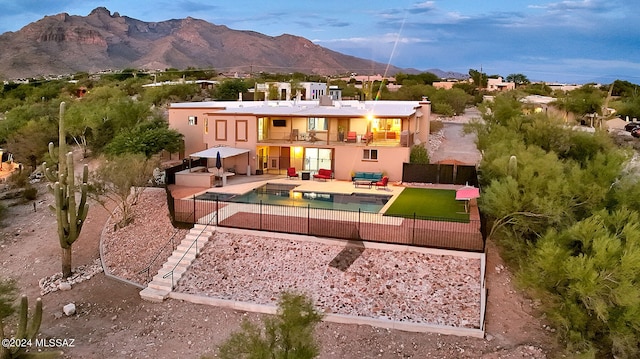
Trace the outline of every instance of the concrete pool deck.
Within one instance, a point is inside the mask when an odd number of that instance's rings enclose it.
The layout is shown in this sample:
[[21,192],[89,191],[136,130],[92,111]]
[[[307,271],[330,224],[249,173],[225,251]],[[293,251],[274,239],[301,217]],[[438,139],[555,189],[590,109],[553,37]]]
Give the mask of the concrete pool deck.
[[[347,194],[358,193],[388,195],[392,196],[386,204],[378,213],[384,213],[397,197],[405,188],[410,187],[457,190],[465,185],[435,184],[420,184],[389,182],[387,189],[378,189],[374,187],[369,188],[363,187],[355,187],[353,182],[340,180],[322,181],[294,179],[289,179],[284,175],[261,175],[259,176],[239,176],[230,180],[228,186],[207,188],[197,187],[189,187],[169,185],[169,189],[174,199],[189,199],[206,192],[232,194],[243,194],[268,183],[275,183],[292,185],[296,185],[296,191]],[[472,199],[469,204],[469,208],[470,220],[480,220],[479,212],[476,199]]]

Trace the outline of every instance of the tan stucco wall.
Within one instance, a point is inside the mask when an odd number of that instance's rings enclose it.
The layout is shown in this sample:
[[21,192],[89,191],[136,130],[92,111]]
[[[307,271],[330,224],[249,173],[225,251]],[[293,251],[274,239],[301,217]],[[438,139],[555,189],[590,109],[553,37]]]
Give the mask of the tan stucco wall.
[[[352,172],[364,171],[365,172],[382,172],[389,177],[390,181],[400,181],[402,176],[402,171],[403,163],[409,161],[409,157],[410,149],[406,147],[386,147],[366,146],[362,145],[356,147],[352,146],[336,147],[335,152],[334,164],[335,172],[335,178],[339,180],[351,180]],[[362,160],[364,149],[374,149],[378,150],[378,161]]]

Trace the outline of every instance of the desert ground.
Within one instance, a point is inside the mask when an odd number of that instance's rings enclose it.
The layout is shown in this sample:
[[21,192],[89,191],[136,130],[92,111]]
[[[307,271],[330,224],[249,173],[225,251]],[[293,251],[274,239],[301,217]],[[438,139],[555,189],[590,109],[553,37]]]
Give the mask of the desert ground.
[[[67,358],[186,358],[215,357],[217,346],[239,329],[242,320],[260,321],[262,315],[168,299],[162,303],[145,302],[139,297],[140,287],[106,276],[102,271],[66,290],[58,290],[42,295],[39,281],[60,271],[60,249],[57,240],[55,216],[47,207],[54,202],[42,183],[36,185],[40,191],[35,203],[6,199],[7,214],[0,230],[0,277],[16,279],[21,293],[26,294],[32,302],[41,295],[44,303],[44,314],[39,338],[73,339],[73,347],[59,347]],[[554,357],[555,347],[553,333],[538,312],[536,303],[525,296],[514,284],[512,274],[503,262],[494,244],[490,240],[487,244],[487,267],[486,278],[488,291],[485,339],[426,333],[415,333],[377,328],[364,325],[350,325],[322,322],[315,330],[321,348],[320,358],[537,358]],[[80,237],[73,247],[73,267],[94,265],[100,258],[100,240],[112,214],[95,203],[91,203],[90,211]],[[133,225],[156,221],[158,214],[167,208],[161,200],[140,202],[135,208],[136,218]],[[70,302],[76,305],[76,313],[69,316],[63,314],[62,307]],[[132,262],[139,261],[134,254],[122,253],[122,258],[130,257]],[[458,140],[450,137],[441,139],[444,146]],[[13,325],[6,330],[15,330]]]

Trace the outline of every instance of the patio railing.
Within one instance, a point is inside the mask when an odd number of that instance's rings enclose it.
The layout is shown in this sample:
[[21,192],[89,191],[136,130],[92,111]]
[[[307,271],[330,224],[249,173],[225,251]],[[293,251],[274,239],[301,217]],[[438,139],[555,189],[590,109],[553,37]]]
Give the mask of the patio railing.
[[212,213],[217,213],[215,226],[335,238],[436,248],[480,252],[484,251],[485,242],[481,230],[481,221],[475,220],[460,222],[445,218],[412,216],[408,218],[387,216],[381,214],[355,211],[319,209],[308,206],[304,207],[276,205],[260,203],[238,203],[221,201],[199,200],[194,197],[187,199],[173,199],[174,218],[175,222],[196,223],[202,221],[209,222]]

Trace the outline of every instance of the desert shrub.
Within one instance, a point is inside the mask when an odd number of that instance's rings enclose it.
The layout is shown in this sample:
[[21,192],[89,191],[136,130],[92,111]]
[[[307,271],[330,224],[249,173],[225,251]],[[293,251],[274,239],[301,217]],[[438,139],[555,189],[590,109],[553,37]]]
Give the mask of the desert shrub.
[[34,187],[29,185],[25,189],[22,194],[22,197],[23,199],[28,201],[35,200],[37,196],[37,188]]
[[410,154],[410,163],[419,164],[429,164],[429,157],[427,149],[422,145],[415,145],[411,147]]
[[279,302],[277,317],[264,319],[264,330],[258,326],[247,321],[242,322],[242,331],[233,333],[229,339],[220,346],[220,358],[270,358],[309,359],[317,357],[319,353],[319,348],[313,335],[314,327],[322,320],[322,314],[315,309],[311,300],[304,296],[284,292]]
[[442,122],[443,121],[431,121],[430,124],[430,133],[436,133],[441,130],[444,126]]
[[11,188],[22,188],[28,186],[29,176],[27,172],[27,171],[22,170],[24,171],[15,171],[9,176],[8,180],[8,184],[9,184]]

